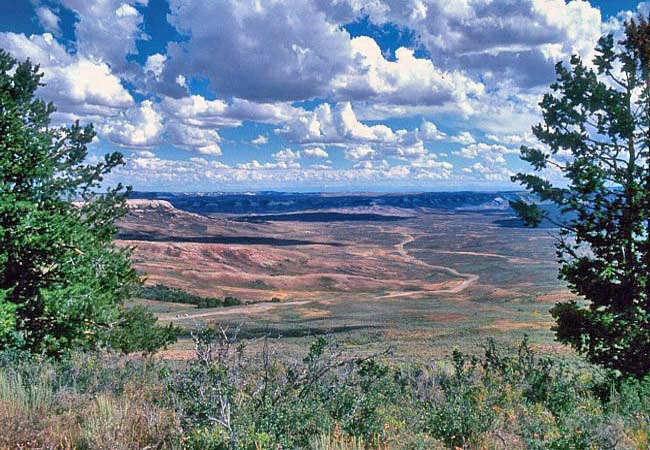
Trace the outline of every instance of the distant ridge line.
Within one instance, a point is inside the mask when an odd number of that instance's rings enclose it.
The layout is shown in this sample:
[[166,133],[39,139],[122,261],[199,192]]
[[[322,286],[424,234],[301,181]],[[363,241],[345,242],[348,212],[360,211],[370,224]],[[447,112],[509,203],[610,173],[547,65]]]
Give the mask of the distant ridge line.
[[164,200],[169,202],[176,208],[203,214],[271,214],[338,209],[347,208],[361,209],[363,213],[374,213],[373,209],[382,208],[462,210],[475,209],[509,211],[509,201],[525,198],[533,199],[528,193],[513,191],[480,192],[470,191],[444,192],[398,193],[298,193],[265,191],[254,193],[213,193],[132,192],[130,199]]

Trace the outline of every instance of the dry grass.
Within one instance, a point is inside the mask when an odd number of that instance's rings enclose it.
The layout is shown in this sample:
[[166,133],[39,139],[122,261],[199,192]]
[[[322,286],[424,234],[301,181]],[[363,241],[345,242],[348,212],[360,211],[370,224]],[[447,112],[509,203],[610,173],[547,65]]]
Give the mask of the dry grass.
[[463,314],[453,313],[444,314],[443,312],[439,314],[430,314],[423,317],[426,321],[433,322],[461,322],[467,320],[468,316]]
[[154,407],[151,403],[128,398],[116,398],[111,395],[99,395],[89,404],[89,410],[80,427],[79,440],[85,447],[97,449],[128,449],[159,448],[162,444],[167,443],[173,438],[173,431],[177,426],[173,413]]
[[366,447],[362,439],[353,438],[349,439],[343,439],[334,435],[321,435],[312,442],[312,448],[315,450],[365,450]]
[[394,430],[386,430],[391,431],[389,440],[382,440],[377,436],[369,442],[360,437],[350,437],[341,432],[340,428],[336,427],[330,434],[322,434],[314,438],[310,447],[313,450],[397,450],[418,449],[441,450],[446,448],[442,442],[427,436],[415,434],[406,434],[402,435]]
[[332,315],[331,311],[323,310],[325,309],[309,308],[299,308],[295,310],[298,315],[304,319],[322,318],[331,316]]
[[553,322],[519,322],[507,319],[498,320],[491,324],[481,328],[488,330],[495,330],[505,332],[515,330],[549,330],[553,326]]
[[537,296],[537,301],[544,303],[554,304],[558,302],[565,302],[574,299],[574,297],[570,292],[562,291],[553,292],[546,294]]
[[58,390],[51,372],[39,373],[35,379],[27,381],[18,373],[0,370],[0,445],[0,449],[119,449],[168,448],[177,434],[178,423],[174,413],[156,406],[147,398],[146,391],[153,387],[149,386],[144,390],[132,388],[119,395],[108,392],[94,396],[69,390]]

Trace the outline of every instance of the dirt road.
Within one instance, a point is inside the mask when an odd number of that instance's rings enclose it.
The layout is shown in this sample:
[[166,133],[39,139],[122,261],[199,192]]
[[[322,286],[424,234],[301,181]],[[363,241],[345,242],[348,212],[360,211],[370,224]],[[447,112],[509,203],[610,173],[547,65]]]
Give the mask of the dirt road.
[[268,311],[279,307],[303,305],[312,301],[292,301],[294,302],[274,303],[260,303],[237,307],[229,307],[216,310],[198,313],[174,314],[167,314],[160,317],[161,320],[188,320],[215,316],[235,314],[244,314],[262,312]]
[[394,246],[404,259],[411,263],[423,266],[439,272],[445,272],[455,277],[464,278],[464,280],[454,287],[435,290],[410,291],[404,292],[393,292],[380,297],[383,298],[391,298],[404,297],[416,295],[437,294],[456,294],[461,292],[474,283],[479,280],[479,276],[475,274],[462,273],[452,268],[445,266],[431,265],[409,254],[404,246],[416,240],[410,233],[400,230],[401,233],[405,238]]

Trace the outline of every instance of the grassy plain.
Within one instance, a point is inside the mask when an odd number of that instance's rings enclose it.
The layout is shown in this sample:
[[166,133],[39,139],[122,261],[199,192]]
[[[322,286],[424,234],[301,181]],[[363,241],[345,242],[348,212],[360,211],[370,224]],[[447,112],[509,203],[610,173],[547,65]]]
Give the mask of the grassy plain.
[[[503,211],[459,211],[370,208],[319,211],[318,222],[303,214],[292,220],[264,217],[264,221],[224,215],[202,216],[159,204],[153,206],[142,202],[120,225],[120,244],[134,246],[136,268],[147,275],[147,284],[161,283],[201,295],[216,297],[235,296],[252,304],[232,308],[196,309],[191,305],[176,305],[147,301],[160,318],[190,328],[202,321],[241,327],[240,336],[252,338],[268,335],[278,339],[277,344],[289,351],[302,347],[316,335],[331,333],[352,353],[365,354],[391,346],[401,360],[446,356],[456,347],[469,352],[478,351],[488,336],[507,344],[517,344],[526,333],[534,346],[552,352],[568,351],[553,342],[549,309],[556,302],[572,296],[557,278],[553,230],[502,226],[513,216]],[[167,354],[171,357],[190,357],[192,349],[189,340],[183,339]],[[353,213],[368,214],[368,220],[340,220]],[[280,303],[268,302],[273,296],[282,299]]]

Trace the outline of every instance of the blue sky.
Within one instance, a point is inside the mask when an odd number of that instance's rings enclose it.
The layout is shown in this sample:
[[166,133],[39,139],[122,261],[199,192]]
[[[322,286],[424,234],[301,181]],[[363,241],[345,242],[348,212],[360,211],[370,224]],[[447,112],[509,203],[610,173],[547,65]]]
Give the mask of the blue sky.
[[540,119],[537,104],[553,78],[553,64],[576,53],[589,61],[596,41],[603,33],[620,33],[624,19],[648,10],[647,4],[634,1],[494,0],[214,0],[9,0],[0,2],[0,46],[19,59],[29,58],[42,66],[47,84],[38,94],[59,106],[53,121],[63,124],[77,119],[95,124],[98,135],[91,147],[91,161],[114,149],[126,154],[127,164],[110,177],[110,182],[122,181],[138,190],[198,191],[284,190],[305,191],[484,190],[513,189],[509,175],[525,168],[518,159],[519,146],[536,144],[529,128]]

